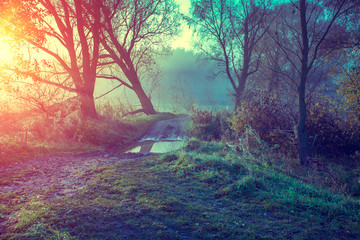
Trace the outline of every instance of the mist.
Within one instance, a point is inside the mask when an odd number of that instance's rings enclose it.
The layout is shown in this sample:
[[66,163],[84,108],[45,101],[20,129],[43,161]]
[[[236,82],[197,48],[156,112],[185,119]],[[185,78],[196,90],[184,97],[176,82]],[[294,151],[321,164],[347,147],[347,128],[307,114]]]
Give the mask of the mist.
[[[230,95],[229,82],[220,75],[216,77],[213,71],[214,67],[211,63],[206,63],[199,61],[197,55],[192,51],[188,51],[182,48],[176,48],[170,55],[164,56],[162,55],[157,57],[158,66],[160,67],[161,73],[157,82],[157,86],[154,88],[152,79],[148,77],[144,78],[143,85],[147,93],[151,92],[151,98],[155,107],[159,111],[174,111],[186,112],[189,107],[203,108],[216,110],[221,109],[229,109],[233,108],[233,103]],[[139,106],[139,101],[135,94],[131,90],[121,87],[98,99],[98,101],[108,101],[112,102],[121,101],[128,103],[134,106]],[[97,82],[96,88],[94,94],[95,98],[109,91],[117,86],[118,82],[102,81]]]

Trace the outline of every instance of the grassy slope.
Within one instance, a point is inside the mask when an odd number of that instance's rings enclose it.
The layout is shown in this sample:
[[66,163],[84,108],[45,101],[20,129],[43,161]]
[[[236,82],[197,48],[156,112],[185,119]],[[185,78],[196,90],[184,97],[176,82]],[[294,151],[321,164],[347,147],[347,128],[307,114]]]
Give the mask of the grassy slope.
[[13,224],[7,229],[8,233],[2,238],[55,239],[360,239],[360,200],[350,199],[322,190],[279,172],[266,161],[249,156],[240,156],[223,144],[209,143],[192,150],[182,150],[157,157],[150,157],[96,169],[90,169],[83,175],[90,179],[87,187],[71,198],[48,202],[40,196],[34,196],[29,202],[24,202],[19,194],[14,193],[7,196],[2,195],[0,199],[8,199],[0,204],[0,213],[12,209],[21,209],[12,218]]

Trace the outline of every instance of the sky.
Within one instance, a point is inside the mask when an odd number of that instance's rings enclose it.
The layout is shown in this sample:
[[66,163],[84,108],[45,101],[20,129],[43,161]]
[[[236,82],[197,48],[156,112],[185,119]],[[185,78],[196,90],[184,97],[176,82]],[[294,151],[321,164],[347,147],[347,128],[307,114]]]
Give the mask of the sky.
[[[192,49],[192,30],[187,26],[185,22],[184,21],[181,27],[181,33],[179,37],[175,38],[171,45],[174,49],[178,48],[182,48],[189,51],[190,50]],[[180,10],[181,13],[185,14],[189,14],[189,12],[191,5],[190,0],[176,0],[176,2],[179,6]]]
[[172,48],[174,49],[178,48],[182,48],[188,51],[192,50],[193,40],[193,35],[192,31],[189,27],[184,24],[184,25],[181,26],[181,33],[179,37],[175,38],[171,45]]

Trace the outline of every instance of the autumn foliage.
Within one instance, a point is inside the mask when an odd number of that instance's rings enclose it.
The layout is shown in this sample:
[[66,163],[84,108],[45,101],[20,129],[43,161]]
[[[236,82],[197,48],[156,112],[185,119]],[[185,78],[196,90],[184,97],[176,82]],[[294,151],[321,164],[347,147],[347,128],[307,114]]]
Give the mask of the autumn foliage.
[[330,157],[347,155],[351,155],[360,149],[360,133],[358,125],[354,125],[350,119],[345,118],[344,114],[323,102],[319,102],[309,106],[308,112],[307,127],[310,139],[309,140],[313,153]]
[[294,156],[296,140],[294,130],[295,126],[295,122],[293,117],[291,111],[274,96],[262,96],[258,101],[242,101],[241,105],[233,115],[231,121],[231,129],[235,131],[239,137],[244,134],[246,125],[248,125],[257,132],[262,140],[271,145],[279,145],[281,150],[293,156]]

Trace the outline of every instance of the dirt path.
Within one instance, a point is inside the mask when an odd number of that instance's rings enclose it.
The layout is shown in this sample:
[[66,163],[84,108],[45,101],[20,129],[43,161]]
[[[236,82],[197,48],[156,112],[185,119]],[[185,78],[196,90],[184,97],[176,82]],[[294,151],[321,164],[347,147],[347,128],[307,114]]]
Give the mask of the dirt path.
[[[96,152],[87,154],[47,157],[39,159],[35,159],[22,163],[14,165],[6,166],[6,168],[0,168],[0,175],[2,180],[0,180],[0,193],[16,192],[25,195],[43,194],[48,192],[48,198],[55,198],[69,195],[74,193],[85,186],[87,179],[81,176],[87,169],[113,164],[119,161],[128,161],[132,158],[125,159],[126,156],[119,155],[103,152]],[[133,156],[133,159],[142,155]]]
[[[95,175],[85,173],[99,167],[114,164],[119,162],[132,161],[150,155],[157,154],[148,152],[136,153],[123,153],[120,149],[119,153],[105,152],[98,152],[60,156],[53,156],[30,160],[22,163],[4,166],[0,166],[0,193],[5,199],[0,198],[0,205],[3,201],[7,201],[7,194],[19,196],[24,199],[24,203],[29,199],[40,196],[43,199],[52,200],[64,197],[69,197],[86,186],[87,182]],[[174,119],[163,120],[154,124],[148,133],[142,140],[147,141],[149,137],[156,141],[167,138],[179,139],[184,137],[184,131],[188,118],[176,118]],[[13,212],[5,217],[0,211],[0,237],[10,223],[10,216],[16,214]]]
[[[117,153],[117,154],[106,152],[95,152],[95,153],[61,156],[54,156],[36,159],[17,164],[0,167],[0,193],[16,192],[27,196],[37,194],[43,195],[46,193],[47,198],[56,198],[70,195],[83,188],[89,179],[82,175],[89,169],[113,164],[120,161],[130,161],[148,155],[152,153],[131,153],[125,154]],[[184,131],[188,118],[181,117],[181,118],[170,119],[157,122],[144,137],[141,141],[150,140],[177,139],[184,137]]]
[[190,117],[186,116],[182,117],[181,117],[165,120],[163,120],[159,121],[152,126],[149,131],[140,141],[140,142],[149,141],[171,141],[182,140],[185,136],[185,130],[186,126],[190,120]]
[[128,150],[129,152],[138,153],[163,153],[175,150],[183,146],[183,140],[186,136],[185,131],[187,125],[190,120],[190,117],[185,116],[166,120],[159,121],[152,126],[146,135],[135,144],[131,146]]

